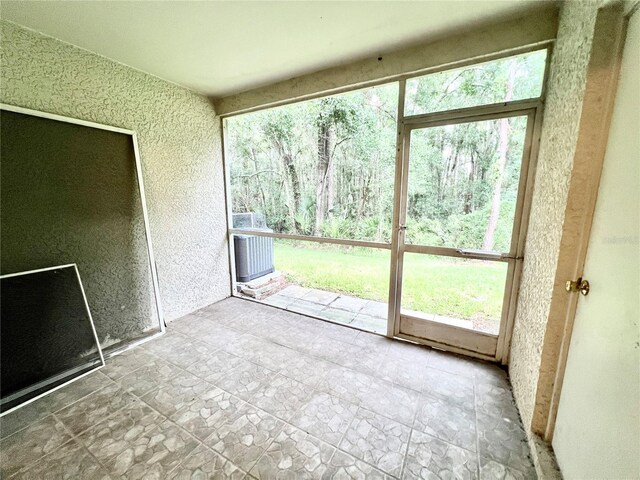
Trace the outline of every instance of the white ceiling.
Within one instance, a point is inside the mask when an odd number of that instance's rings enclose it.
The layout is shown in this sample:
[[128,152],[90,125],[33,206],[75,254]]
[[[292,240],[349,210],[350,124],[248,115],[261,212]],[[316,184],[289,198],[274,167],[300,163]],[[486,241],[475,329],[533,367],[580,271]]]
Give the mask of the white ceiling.
[[39,1],[3,1],[0,5],[1,17],[28,27],[210,96],[219,97],[386,52],[401,47],[442,36],[452,31],[503,18],[510,18],[545,6],[541,1],[529,0],[367,1]]

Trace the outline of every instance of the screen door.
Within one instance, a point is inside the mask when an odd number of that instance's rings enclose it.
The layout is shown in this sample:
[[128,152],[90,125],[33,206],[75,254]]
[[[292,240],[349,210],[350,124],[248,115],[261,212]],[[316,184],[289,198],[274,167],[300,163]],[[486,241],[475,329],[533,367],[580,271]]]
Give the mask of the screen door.
[[516,111],[439,119],[406,125],[404,130],[402,182],[399,199],[398,248],[395,335],[424,340],[489,357],[495,357],[500,335],[504,335],[504,324],[510,309],[517,263],[521,261],[523,242],[520,235],[527,179],[529,154],[535,111]]

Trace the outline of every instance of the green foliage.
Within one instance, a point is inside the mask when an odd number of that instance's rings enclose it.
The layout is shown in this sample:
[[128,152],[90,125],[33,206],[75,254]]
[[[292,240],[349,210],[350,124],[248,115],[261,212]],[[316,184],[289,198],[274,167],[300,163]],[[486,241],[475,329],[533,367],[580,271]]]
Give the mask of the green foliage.
[[367,217],[358,222],[355,222],[355,229],[353,234],[353,238],[366,239],[381,239],[389,242],[391,238],[391,219],[386,217],[381,218],[377,217]]
[[505,101],[505,85],[509,70],[515,70],[515,78],[513,99],[525,99],[540,96],[547,51],[541,51],[530,53],[504,59],[411,79],[407,83],[407,113],[414,114],[442,111]]
[[[232,118],[228,122],[229,154],[231,169],[232,203],[234,212],[255,211],[265,214],[268,226],[276,231],[286,233],[313,234],[315,225],[317,141],[318,127],[334,127],[336,136],[332,161],[333,198],[325,219],[318,230],[324,235],[353,238],[363,232],[368,232],[366,239],[389,241],[393,192],[393,175],[395,160],[395,116],[397,96],[397,84],[338,96],[315,100]],[[300,201],[296,210],[290,174],[284,156],[291,158],[300,184]],[[360,221],[368,223],[370,228],[360,227]]]
[[[397,83],[261,111],[228,119],[228,154],[233,212],[263,212],[270,228],[277,232],[390,242],[393,206],[396,142]],[[508,120],[508,140],[504,170],[499,169],[500,120],[493,120],[413,130],[411,137],[407,207],[407,238],[411,243],[462,248],[482,248],[488,228],[494,192],[499,190],[498,219],[492,242],[494,251],[508,251],[522,156],[526,118],[515,117]],[[513,98],[526,98],[539,95],[545,54],[534,53],[451,71],[429,75],[407,82],[407,112],[418,113],[504,101],[507,78],[515,78]],[[331,161],[320,168],[319,137],[326,140]],[[319,172],[327,175],[322,184]],[[318,184],[324,187],[319,197]]]
[[263,115],[264,119],[262,123],[262,130],[265,137],[277,141],[288,143],[292,142],[294,135],[295,121],[294,116],[296,112],[292,109],[284,109],[278,112],[268,111]]
[[352,238],[353,222],[347,219],[331,217],[324,221],[322,225],[322,235],[326,237],[337,238]]
[[360,118],[360,114],[359,109],[360,105],[356,98],[341,96],[336,96],[332,97],[325,97],[316,102],[312,102],[310,112],[314,119],[314,123],[317,128],[326,128],[332,126],[338,127],[348,135],[353,134],[358,131]]
[[305,196],[303,199],[300,210],[295,214],[295,221],[298,225],[299,233],[305,235],[311,235],[313,231],[314,223],[314,210],[315,206],[314,201],[310,196]]

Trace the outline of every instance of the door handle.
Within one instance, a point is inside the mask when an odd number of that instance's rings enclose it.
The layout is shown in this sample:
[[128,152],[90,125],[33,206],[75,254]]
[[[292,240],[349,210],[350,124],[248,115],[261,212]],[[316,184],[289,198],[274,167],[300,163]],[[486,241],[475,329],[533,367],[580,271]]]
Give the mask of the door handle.
[[574,281],[570,280],[566,282],[565,288],[567,292],[579,292],[585,296],[589,294],[590,288],[590,283],[586,280],[581,277]]

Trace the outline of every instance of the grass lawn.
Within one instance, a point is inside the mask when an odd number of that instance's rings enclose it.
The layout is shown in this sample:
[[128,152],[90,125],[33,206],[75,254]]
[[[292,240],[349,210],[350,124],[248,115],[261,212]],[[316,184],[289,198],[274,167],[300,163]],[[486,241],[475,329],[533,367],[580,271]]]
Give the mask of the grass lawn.
[[[466,260],[417,254],[405,254],[402,308],[464,319],[499,319],[502,306],[507,263]],[[281,240],[275,240],[275,269],[286,273],[289,281],[302,286],[343,293],[361,298],[387,302],[389,277],[390,253],[385,250],[319,245]]]

